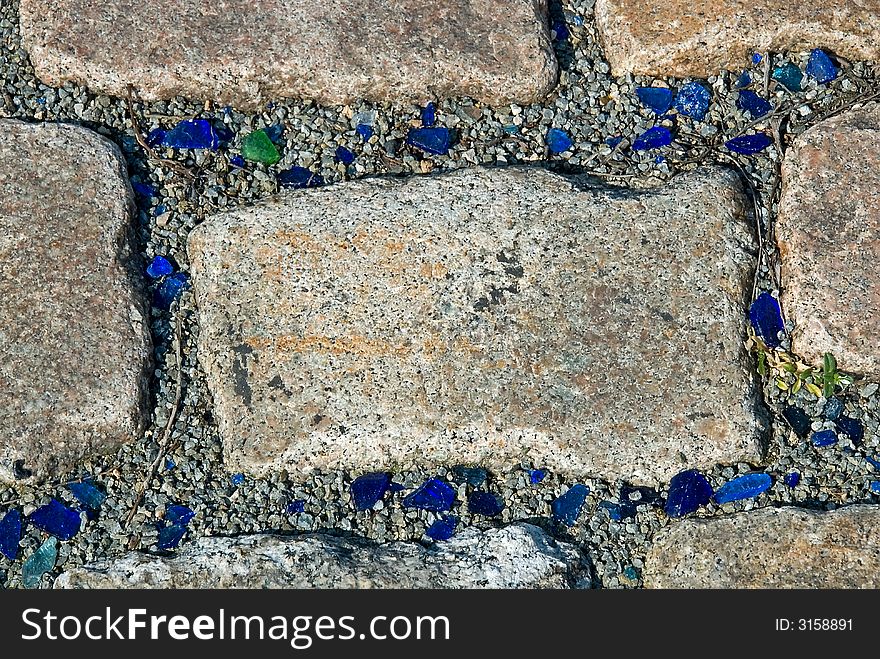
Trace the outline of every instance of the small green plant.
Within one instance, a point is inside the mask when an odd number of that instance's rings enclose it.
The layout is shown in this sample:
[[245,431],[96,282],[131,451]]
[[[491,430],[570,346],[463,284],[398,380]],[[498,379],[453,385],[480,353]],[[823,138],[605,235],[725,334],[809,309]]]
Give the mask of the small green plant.
[[747,348],[757,354],[757,370],[761,376],[771,378],[776,387],[793,395],[797,393],[803,388],[818,398],[823,397],[828,398],[834,395],[839,386],[842,390],[853,383],[853,377],[839,372],[835,359],[831,353],[825,353],[821,370],[805,364],[795,356],[779,348],[771,349],[759,337],[752,335],[746,343]]
[[821,373],[821,379],[823,386],[822,393],[825,398],[829,398],[834,395],[837,387],[845,388],[853,383],[853,378],[838,371],[836,360],[831,353],[825,352],[823,359],[823,365]]

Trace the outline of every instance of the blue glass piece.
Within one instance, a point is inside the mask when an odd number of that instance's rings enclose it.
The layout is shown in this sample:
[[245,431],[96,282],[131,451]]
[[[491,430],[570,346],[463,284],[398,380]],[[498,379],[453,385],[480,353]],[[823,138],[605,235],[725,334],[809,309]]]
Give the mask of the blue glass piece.
[[529,471],[529,478],[531,484],[537,484],[541,482],[545,479],[547,475],[547,471],[543,469],[533,469]]
[[21,513],[16,509],[10,509],[4,516],[0,523],[0,552],[11,561],[16,559],[18,552],[22,529],[22,520]]
[[420,114],[423,127],[429,127],[434,126],[436,119],[436,110],[433,102],[428,102],[422,109]]
[[452,537],[458,522],[458,518],[450,515],[445,515],[439,519],[434,521],[430,527],[426,530],[425,534],[429,537],[436,541],[445,541]]
[[771,103],[753,91],[749,90],[740,90],[736,103],[738,108],[749,113],[752,117],[756,119],[764,116],[772,111],[773,107]]
[[81,524],[81,516],[78,512],[67,507],[54,498],[49,503],[35,510],[29,517],[30,522],[38,528],[62,540],[70,540],[79,532]]
[[864,436],[864,427],[861,420],[851,417],[843,416],[835,421],[837,429],[847,435],[852,443],[857,447],[862,443]]
[[789,424],[798,437],[804,438],[808,435],[811,429],[811,421],[808,415],[802,409],[792,406],[788,406],[782,410],[782,416]]
[[287,504],[286,510],[287,514],[297,514],[305,512],[305,501],[301,499],[297,499]]
[[769,292],[762,292],[751,305],[749,311],[750,321],[757,335],[761,337],[767,346],[774,348],[782,344],[778,335],[785,330],[781,309],[778,301]]
[[823,412],[825,419],[833,421],[837,420],[841,415],[844,409],[844,403],[838,397],[830,397],[826,403]]
[[725,146],[731,151],[745,155],[751,155],[759,152],[769,147],[772,143],[772,139],[764,133],[756,133],[751,135],[744,135],[737,137],[725,142]]
[[153,258],[146,270],[147,275],[151,278],[156,279],[172,274],[174,270],[173,266],[164,256],[158,255]]
[[802,85],[803,75],[800,69],[792,63],[787,63],[779,67],[776,67],[772,73],[771,78],[777,81],[790,91],[794,92],[798,92],[802,91]]
[[428,153],[438,155],[446,155],[450,147],[451,137],[448,129],[444,127],[435,127],[411,128],[406,138],[406,143]]
[[373,128],[369,125],[365,124],[357,124],[356,131],[360,137],[361,136],[364,141],[367,141],[373,136],[374,132]]
[[133,191],[138,195],[144,198],[149,199],[155,196],[155,191],[153,187],[147,184],[140,182],[136,181],[132,183]]
[[519,126],[514,125],[510,124],[512,125],[505,125],[503,129],[505,133],[510,134],[515,134],[519,133]]
[[231,481],[234,486],[239,486],[243,484],[245,480],[244,474],[240,473],[232,474]]
[[710,501],[713,495],[712,487],[704,475],[697,470],[691,469],[679,473],[670,480],[669,492],[665,509],[667,515],[674,518],[681,517],[693,512]]
[[790,488],[795,488],[799,483],[801,478],[799,472],[789,472],[784,478],[784,483]]
[[244,158],[240,155],[233,155],[230,159],[230,163],[231,165],[240,169],[245,167],[245,162]]
[[806,68],[806,74],[814,79],[821,84],[827,83],[838,77],[839,71],[830,58],[825,52],[820,49],[815,49],[811,51]]
[[674,107],[679,113],[700,121],[704,118],[705,114],[708,109],[711,97],[710,92],[701,84],[694,82],[689,82],[682,86],[675,98]]
[[267,136],[272,142],[276,142],[280,139],[283,134],[283,125],[279,124],[275,124],[264,129],[264,131]]
[[404,508],[416,508],[440,512],[444,512],[450,510],[456,498],[455,489],[447,483],[435,478],[427,481],[416,490],[403,499],[402,504]]
[[834,430],[823,430],[814,433],[811,438],[811,441],[814,446],[821,447],[829,446],[838,442],[838,436]]
[[636,581],[639,577],[639,573],[637,569],[633,566],[629,566],[624,569],[622,574],[626,578],[631,581]]
[[869,487],[871,492],[876,494],[880,494],[880,481],[875,480],[870,482]]
[[165,469],[167,470],[171,470],[175,468],[176,464],[174,460],[170,457],[166,457],[165,464]]
[[627,503],[631,503],[636,506],[641,505],[651,505],[660,501],[660,495],[655,489],[645,486],[631,486],[625,485],[620,488],[619,499],[622,504]]
[[743,499],[754,498],[769,489],[772,485],[772,479],[768,474],[762,473],[754,473],[740,476],[729,481],[723,485],[715,492],[714,499],[719,504],[723,504]]
[[551,504],[551,511],[554,519],[559,522],[568,526],[574,526],[581,513],[587,497],[589,493],[589,488],[581,484],[575,484],[567,491],[556,499]]
[[748,71],[743,71],[734,84],[734,89],[743,89],[747,87],[751,84],[751,77]]
[[385,472],[374,472],[365,474],[355,478],[351,485],[351,494],[356,510],[363,511],[372,509],[378,501],[382,499],[385,494],[388,490],[392,480],[392,474]]
[[216,150],[219,144],[219,140],[213,126],[207,119],[193,119],[180,121],[173,129],[167,132],[161,142],[162,146],[180,149],[207,149]]
[[570,33],[565,22],[560,20],[553,22],[551,30],[552,29],[556,41],[564,41],[569,39]]
[[614,136],[606,138],[605,143],[613,149],[617,147],[623,140],[623,136]]
[[657,149],[672,143],[672,136],[670,132],[667,128],[661,126],[657,126],[646,131],[633,141],[632,149],[637,151]]
[[480,491],[473,491],[468,499],[468,509],[470,513],[493,517],[499,515],[503,510],[505,506],[503,498],[498,495],[492,493]]
[[21,575],[21,581],[23,586],[28,589],[38,587],[42,576],[54,568],[57,560],[57,539],[54,537],[50,537],[26,560],[22,566]]
[[277,174],[277,179],[280,185],[287,188],[297,189],[318,187],[324,184],[324,180],[322,176],[306,168],[298,166],[294,166],[290,168],[282,171]]
[[403,485],[399,483],[395,482],[392,482],[389,487],[389,489],[392,493],[399,492],[405,489]]
[[462,466],[457,466],[452,468],[453,480],[457,483],[466,483],[474,487],[479,487],[487,480],[488,476],[487,471],[482,468],[473,468]]
[[174,301],[189,285],[189,277],[184,273],[176,273],[176,274],[166,277],[159,285],[154,292],[153,299],[153,306],[166,311],[170,310],[171,306]]
[[166,137],[167,131],[160,128],[157,128],[150,131],[145,138],[145,140],[150,147],[156,147],[162,144]]
[[555,128],[550,128],[546,137],[546,144],[551,153],[558,154],[569,150],[573,147],[573,143],[570,137],[565,131]]
[[106,494],[102,492],[90,482],[86,480],[87,481],[71,483],[67,486],[76,499],[90,510],[97,511],[106,499]]
[[664,87],[637,87],[635,91],[642,104],[652,110],[655,114],[660,115],[665,113],[672,107],[673,99],[672,90]]
[[609,518],[614,521],[620,521],[635,516],[637,511],[636,506],[631,503],[615,503],[607,501],[602,501],[598,506],[608,511]]
[[760,53],[754,53],[751,58],[752,63],[755,65],[759,64],[762,61],[763,57]]
[[185,524],[175,523],[159,527],[157,546],[158,550],[169,550],[177,548],[180,542],[188,530]]
[[345,165],[349,165],[353,163],[356,157],[354,153],[345,147],[339,145],[335,151],[335,159]]
[[158,217],[160,215],[164,214],[167,210],[165,206],[160,204],[156,206],[153,212],[154,216]]
[[869,456],[865,456],[865,460],[873,467],[879,471],[880,471],[880,460],[873,458]]
[[179,524],[186,525],[194,518],[195,512],[187,506],[176,504],[168,507],[164,517],[167,524]]
[[666,158],[662,155],[659,155],[655,157],[655,163],[658,164],[665,162]]

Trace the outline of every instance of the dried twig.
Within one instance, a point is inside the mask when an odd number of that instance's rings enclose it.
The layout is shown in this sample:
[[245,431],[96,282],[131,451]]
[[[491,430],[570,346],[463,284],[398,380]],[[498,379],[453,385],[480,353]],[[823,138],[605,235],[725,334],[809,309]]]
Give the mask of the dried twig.
[[127,105],[132,129],[136,140],[147,154],[148,158],[155,161],[177,173],[194,180],[197,176],[188,168],[175,161],[165,158],[160,157],[144,138],[137,121],[134,110],[133,89],[130,84],[127,88]]

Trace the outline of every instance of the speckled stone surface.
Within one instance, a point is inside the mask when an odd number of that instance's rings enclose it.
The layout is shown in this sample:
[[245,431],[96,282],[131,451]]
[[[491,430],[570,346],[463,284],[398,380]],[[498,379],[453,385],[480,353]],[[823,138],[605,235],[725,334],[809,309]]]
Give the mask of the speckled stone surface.
[[829,512],[820,512],[791,507],[762,509],[709,520],[691,519],[675,523],[658,533],[647,556],[643,575],[645,587],[653,588],[880,588],[880,535],[876,532],[880,521],[880,507],[865,505],[854,505]]
[[572,545],[554,540],[536,526],[521,523],[483,531],[472,527],[448,540],[426,548],[419,543],[399,542],[377,545],[361,539],[312,534],[296,537],[268,535],[200,538],[170,558],[132,552],[120,558],[86,566],[61,574],[55,582],[55,588],[320,588],[324,589],[379,588],[553,588],[590,587],[591,572],[585,557]]
[[876,265],[880,257],[880,104],[871,105],[831,118],[807,130],[787,153],[782,168],[782,190],[779,205],[777,235],[781,258],[784,311],[795,326],[792,336],[793,349],[815,364],[821,364],[824,352],[832,352],[842,370],[880,377],[880,278]]
[[254,109],[273,99],[296,96],[329,104],[345,103],[360,98],[371,100],[422,101],[437,97],[466,95],[490,103],[527,103],[540,99],[556,84],[557,68],[547,26],[546,0],[440,0],[428,3],[412,0],[387,3],[370,0],[261,0],[193,1],[182,3],[175,0],[124,0],[100,4],[87,0],[59,0],[48,5],[32,0],[21,0],[21,36],[39,77],[51,85],[72,80],[120,97],[131,83],[146,100],[181,95]]
[[39,480],[71,467],[83,456],[114,450],[123,442],[136,438],[144,422],[148,371],[151,351],[138,259],[133,248],[132,196],[122,159],[114,145],[91,131],[64,124],[31,124],[4,119],[0,123],[0,281],[0,345],[4,346],[0,369],[0,478],[8,481],[29,475]]
[[258,474],[273,469],[345,468],[354,470],[473,463],[500,470],[522,458],[573,476],[596,474],[645,482],[665,481],[682,468],[759,459],[761,427],[756,385],[744,347],[747,287],[755,261],[752,237],[742,217],[741,190],[733,175],[716,168],[682,176],[662,189],[640,192],[585,186],[540,169],[477,169],[436,176],[361,181],[280,195],[263,203],[211,218],[191,233],[188,246],[201,327],[199,354],[213,396],[227,467]]
[[745,68],[753,52],[780,52],[821,47],[848,58],[875,60],[880,56],[880,0],[810,0],[795,3],[782,0],[725,0],[696,4],[682,0],[596,0],[596,19],[605,53],[613,72],[619,76],[628,73],[704,77],[726,70]]

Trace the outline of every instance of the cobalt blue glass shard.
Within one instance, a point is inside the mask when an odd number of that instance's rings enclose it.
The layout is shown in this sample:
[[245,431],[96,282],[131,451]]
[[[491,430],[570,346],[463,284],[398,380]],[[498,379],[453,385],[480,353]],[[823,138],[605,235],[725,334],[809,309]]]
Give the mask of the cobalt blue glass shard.
[[344,146],[338,146],[335,152],[335,159],[339,162],[345,165],[349,165],[353,163],[355,159],[355,154]]
[[157,128],[150,131],[147,135],[145,139],[147,143],[150,147],[156,147],[162,144],[165,139],[167,133],[168,132],[160,128]]
[[598,506],[608,511],[609,518],[614,521],[621,521],[624,519],[634,516],[636,513],[636,507],[631,504],[619,504],[607,501],[603,501]]
[[873,467],[878,470],[880,470],[880,460],[873,458],[869,456],[865,456],[865,460]]
[[230,159],[230,164],[235,167],[240,168],[245,168],[245,162],[244,158],[240,155],[233,155]]
[[456,498],[455,489],[447,483],[436,478],[433,478],[427,481],[416,490],[405,497],[402,502],[403,507],[423,509],[438,512],[444,512],[450,510]]
[[563,21],[555,21],[552,26],[552,30],[555,36],[555,40],[560,41],[564,41],[568,39],[570,35],[569,31],[565,22]]
[[837,397],[830,397],[826,403],[823,412],[823,416],[828,420],[835,421],[841,416],[844,406],[843,402]]
[[747,87],[751,84],[751,76],[747,71],[743,71],[736,81],[735,80],[734,87],[737,89],[743,89]]
[[806,74],[814,79],[821,84],[827,83],[838,77],[839,71],[830,58],[825,52],[820,49],[815,49],[811,51],[806,68]]
[[569,150],[573,147],[573,143],[570,137],[565,131],[555,128],[551,128],[548,132],[546,138],[546,144],[551,153],[561,153]]
[[614,136],[606,138],[605,143],[613,149],[617,147],[623,140],[623,136]]
[[430,527],[426,530],[425,534],[432,539],[436,541],[445,541],[452,537],[458,522],[458,518],[450,515],[446,515],[434,521]]
[[880,481],[870,481],[869,487],[872,493],[879,494],[880,494]]
[[138,195],[145,198],[149,199],[155,196],[155,191],[153,187],[147,184],[138,181],[134,181],[132,184],[133,191]]
[[669,492],[665,508],[666,514],[670,517],[677,518],[696,511],[699,507],[708,503],[713,495],[712,487],[704,475],[697,470],[691,469],[679,473],[670,480]]
[[469,512],[486,516],[491,517],[499,515],[503,510],[505,506],[504,500],[499,496],[492,493],[480,491],[473,491],[468,499],[468,508]]
[[157,546],[158,550],[166,550],[175,549],[179,544],[183,537],[187,533],[187,528],[185,524],[175,523],[159,527]]
[[814,446],[821,447],[829,446],[835,444],[838,440],[836,432],[830,429],[816,432],[811,436],[811,441]]
[[782,417],[787,421],[794,431],[799,437],[804,438],[808,435],[811,429],[811,421],[808,415],[799,408],[792,406],[788,406],[782,410]]
[[448,152],[451,141],[451,135],[446,127],[434,127],[410,128],[406,138],[406,143],[427,153],[438,155],[444,155]]
[[22,525],[21,513],[16,509],[9,509],[0,522],[0,552],[11,561],[15,560],[17,556],[21,537]]
[[21,581],[23,586],[28,589],[37,587],[39,585],[42,575],[52,570],[57,560],[57,539],[54,537],[50,537],[26,560],[22,566],[21,575]]
[[98,510],[102,504],[106,499],[106,494],[102,492],[89,481],[85,480],[86,481],[70,483],[68,487],[76,499],[85,506],[94,511]]
[[486,480],[488,476],[487,471],[482,468],[474,468],[462,466],[456,466],[452,468],[453,480],[457,483],[466,483],[474,487],[480,487]]
[[750,321],[757,335],[761,337],[768,346],[774,348],[782,344],[778,335],[785,331],[781,309],[778,301],[769,292],[762,292],[751,305],[749,311]]
[[738,108],[749,113],[754,118],[762,117],[772,111],[773,108],[771,103],[753,91],[749,90],[743,90],[739,92],[736,104]]
[[675,98],[674,107],[679,113],[700,121],[704,118],[705,114],[708,109],[711,96],[709,91],[701,84],[694,82],[689,82],[682,86]]
[[189,277],[184,273],[176,273],[176,274],[166,277],[159,285],[154,292],[153,299],[153,306],[163,310],[169,310],[173,302],[189,285]]
[[791,472],[786,475],[784,479],[784,483],[790,488],[796,488],[800,481],[800,474],[797,472]]
[[161,142],[162,146],[179,149],[207,149],[216,150],[219,144],[219,140],[214,128],[208,120],[202,119],[193,119],[180,121],[174,128],[166,133]]
[[244,483],[245,479],[244,475],[240,473],[232,474],[231,481],[233,485],[238,486]]
[[714,499],[719,504],[723,504],[744,499],[754,498],[769,489],[772,485],[772,479],[768,474],[762,473],[754,473],[740,476],[729,481],[723,485],[715,492]]
[[265,133],[270,140],[270,141],[274,142],[278,141],[281,137],[283,133],[283,125],[279,124],[274,124],[264,129]]
[[38,528],[62,540],[70,540],[79,532],[81,524],[80,513],[67,507],[53,498],[49,503],[35,510],[29,517],[30,522]]
[[531,484],[537,484],[543,481],[546,477],[547,471],[543,469],[533,469],[529,471],[529,478]]
[[324,180],[322,176],[306,168],[298,166],[294,166],[290,168],[282,171],[277,174],[277,179],[280,185],[287,188],[297,189],[318,187],[324,184]]
[[436,119],[436,110],[433,102],[430,102],[421,109],[420,116],[423,127],[429,127],[434,126]]
[[353,480],[350,487],[352,497],[356,510],[363,511],[372,509],[379,500],[381,500],[389,488],[392,480],[392,474],[385,472],[374,472],[361,475]]
[[575,484],[563,494],[554,500],[551,504],[551,510],[553,518],[557,521],[568,526],[574,526],[581,513],[587,497],[589,493],[589,488],[582,484]]
[[294,514],[303,513],[305,510],[305,501],[300,499],[291,502],[287,504],[286,510],[287,514]]
[[671,108],[673,101],[673,95],[670,89],[663,87],[637,87],[635,91],[639,99],[643,105],[650,109],[656,114],[660,115],[666,112]]
[[367,141],[373,136],[374,132],[373,128],[369,125],[365,124],[357,124],[356,131],[361,138],[365,141]]
[[149,277],[156,279],[172,274],[174,270],[173,265],[164,257],[160,255],[156,255],[148,266],[146,272]]
[[769,147],[772,143],[772,139],[764,133],[759,132],[751,135],[742,135],[725,142],[725,146],[731,151],[745,155],[751,155],[759,152]]
[[657,149],[672,143],[672,136],[669,130],[662,126],[657,126],[646,131],[633,141],[632,149],[637,151]]
[[179,524],[186,525],[194,518],[195,512],[187,506],[176,504],[168,507],[164,517],[165,521],[170,524]]
[[790,91],[794,92],[798,92],[802,91],[802,86],[803,74],[797,66],[791,63],[787,63],[779,67],[776,67],[772,73],[771,78],[777,81]]
[[861,444],[864,437],[864,426],[860,420],[852,417],[843,416],[836,420],[835,424],[839,431],[847,435],[852,443],[857,447]]
[[170,457],[166,457],[165,465],[165,469],[167,470],[171,470],[175,468],[176,464],[174,460]]
[[234,139],[235,135],[232,130],[221,121],[215,120],[212,124],[213,128],[218,140],[219,145],[226,145]]
[[760,53],[753,53],[751,60],[754,65],[758,64],[762,61],[763,57]]

